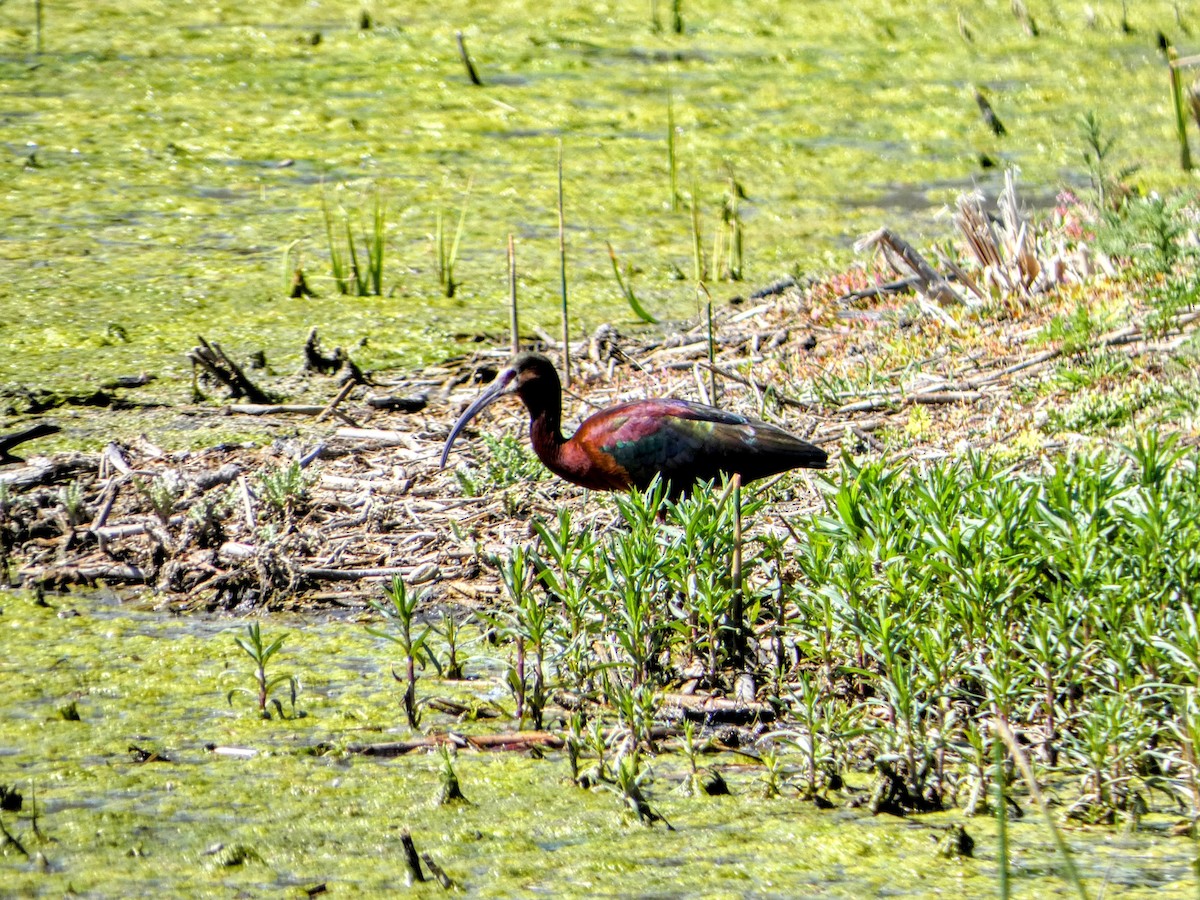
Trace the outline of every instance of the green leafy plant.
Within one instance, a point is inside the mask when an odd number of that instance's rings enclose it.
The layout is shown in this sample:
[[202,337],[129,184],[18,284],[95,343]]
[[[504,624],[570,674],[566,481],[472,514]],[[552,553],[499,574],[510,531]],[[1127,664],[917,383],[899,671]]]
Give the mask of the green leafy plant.
[[1144,198],[1130,199],[1114,211],[1106,211],[1097,233],[1097,244],[1104,252],[1131,260],[1135,271],[1148,275],[1169,273],[1184,254],[1182,240],[1190,226],[1183,213],[1187,202],[1186,196],[1168,199],[1155,195]]
[[418,627],[416,621],[417,612],[424,598],[424,592],[410,592],[400,576],[394,576],[386,594],[390,604],[373,601],[368,601],[371,608],[383,617],[392,630],[385,630],[367,625],[367,632],[396,644],[403,654],[404,672],[403,678],[393,673],[394,679],[405,685],[402,704],[409,726],[415,729],[420,725],[420,704],[416,697],[417,674],[416,665],[427,661],[436,668],[440,665],[428,645],[428,640],[433,626]]
[[58,489],[58,502],[70,527],[76,527],[84,523],[88,515],[88,510],[83,483],[79,479],[75,479]]
[[482,461],[482,469],[469,469],[461,466],[455,469],[455,475],[465,495],[471,497],[481,496],[515,486],[525,488],[528,484],[543,481],[549,477],[549,473],[531,450],[526,440],[507,434],[498,437],[484,433],[480,437],[487,448]]
[[293,718],[296,714],[295,706],[299,690],[299,680],[293,675],[284,673],[268,676],[267,667],[271,659],[281,650],[287,634],[281,635],[269,643],[265,642],[258,621],[246,626],[245,635],[234,635],[233,639],[236,645],[249,656],[254,665],[255,688],[232,688],[227,695],[227,702],[232,706],[234,694],[245,694],[255,699],[261,718],[271,719],[268,705],[273,705],[279,717],[284,718],[283,706],[278,698],[270,696],[279,685],[287,684],[289,688],[289,701]]
[[455,752],[449,744],[442,744],[438,750],[440,758],[439,777],[440,785],[437,800],[437,805],[443,805],[468,802],[461,789],[460,782],[454,767]]
[[1071,313],[1056,316],[1039,333],[1039,340],[1045,344],[1059,344],[1063,354],[1069,356],[1079,353],[1091,347],[1102,330],[1103,324],[1094,313],[1090,305],[1084,300],[1079,300]]
[[266,504],[277,512],[286,515],[294,515],[308,502],[310,489],[315,480],[305,470],[297,459],[265,472],[259,478],[260,495]]
[[137,489],[147,501],[155,515],[163,525],[168,525],[176,503],[181,497],[183,493],[182,485],[179,479],[164,474],[155,476],[148,484],[140,479],[135,479],[134,483]]
[[1112,158],[1116,137],[1105,135],[1099,115],[1089,109],[1079,120],[1079,132],[1084,145],[1082,156],[1097,197],[1097,206],[1104,211],[1118,204],[1127,192],[1123,183],[1139,169],[1137,165],[1127,165],[1114,171]]

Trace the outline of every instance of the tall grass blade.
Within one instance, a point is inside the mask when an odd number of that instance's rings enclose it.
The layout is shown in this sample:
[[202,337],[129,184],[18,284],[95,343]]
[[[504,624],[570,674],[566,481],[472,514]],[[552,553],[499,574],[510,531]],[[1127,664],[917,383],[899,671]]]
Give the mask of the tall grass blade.
[[745,620],[745,600],[743,590],[743,531],[742,522],[741,475],[736,473],[731,481],[733,520],[734,528],[730,579],[732,587],[729,616],[731,621],[731,636],[729,652],[734,665],[739,667],[744,664],[747,654],[747,640],[748,632]]
[[658,320],[646,311],[633,291],[631,285],[626,283],[622,276],[618,260],[611,242],[607,246],[614,273],[619,289],[636,316],[643,321],[650,324],[657,324]]
[[742,191],[730,166],[728,181],[728,194],[723,215],[729,234],[728,259],[724,271],[730,281],[741,281],[743,277],[744,253],[744,235],[739,202],[742,195]]
[[1075,888],[1080,900],[1088,900],[1088,894],[1076,867],[1069,848],[1056,825],[1027,760],[1018,742],[1006,723],[998,718],[993,720],[993,726],[1006,745],[1020,771],[1030,793],[1042,812],[1055,844],[1061,855],[1068,879]]
[[354,239],[349,219],[347,215],[344,224],[346,238],[350,260],[350,274],[354,281],[355,292],[357,296],[364,296],[366,292],[366,277],[360,267]]
[[327,241],[330,257],[331,273],[339,294],[350,294],[347,274],[346,262],[334,233],[334,224],[333,215],[329,208],[327,198],[322,196],[322,208],[326,229]]
[[570,333],[567,283],[566,272],[565,225],[563,176],[563,146],[561,138],[558,143],[557,176],[557,199],[559,252],[562,331],[562,350],[563,374],[566,387],[571,387],[571,375],[569,337]]
[[1004,767],[1004,752],[1002,742],[997,740],[994,744],[995,770],[994,778],[997,791],[997,821],[998,837],[999,895],[1002,900],[1009,900],[1011,893],[1009,881],[1009,852],[1007,802]]
[[1184,171],[1189,171],[1193,168],[1187,132],[1183,96],[1182,81],[1177,64],[1177,52],[1174,47],[1167,47],[1167,53],[1170,83],[1175,119],[1177,139],[1180,146],[1180,154],[1181,166]]
[[454,268],[458,254],[462,236],[464,232],[470,194],[472,189],[473,179],[468,179],[453,240],[448,252],[445,243],[445,235],[442,212],[439,210],[436,215],[434,244],[437,257],[436,263],[440,286],[448,299],[453,297],[459,284],[454,277]]
[[667,141],[670,205],[671,211],[678,211],[679,204],[676,135],[672,86],[669,79],[667,85]]
[[385,241],[385,205],[377,188],[374,199],[373,224],[371,239],[368,248],[371,293],[376,296],[383,296],[383,276]]
[[697,197],[697,190],[694,181],[689,201],[691,220],[693,260],[693,277],[699,293],[699,288],[707,279],[707,267],[702,244],[702,232]]
[[514,235],[509,232],[507,246],[509,273],[510,325],[511,345],[511,350],[514,356],[519,352],[520,345],[519,338],[518,306],[517,295],[517,275],[515,259]]

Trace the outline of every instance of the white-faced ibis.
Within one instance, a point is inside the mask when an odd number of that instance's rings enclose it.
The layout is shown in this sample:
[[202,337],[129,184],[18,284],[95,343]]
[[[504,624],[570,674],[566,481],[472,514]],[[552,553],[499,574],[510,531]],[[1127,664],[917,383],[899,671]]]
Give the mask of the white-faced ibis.
[[624,403],[603,410],[587,418],[569,440],[561,434],[562,396],[559,374],[548,358],[531,352],[517,355],[454,424],[442,451],[441,464],[444,468],[453,444],[468,422],[489,405],[507,393],[516,393],[530,412],[530,437],[535,454],[551,471],[570,482],[595,490],[645,489],[658,474],[668,486],[671,497],[687,492],[694,483],[739,474],[744,483],[795,468],[825,468],[828,454],[778,427],[706,405],[678,399],[650,399]]

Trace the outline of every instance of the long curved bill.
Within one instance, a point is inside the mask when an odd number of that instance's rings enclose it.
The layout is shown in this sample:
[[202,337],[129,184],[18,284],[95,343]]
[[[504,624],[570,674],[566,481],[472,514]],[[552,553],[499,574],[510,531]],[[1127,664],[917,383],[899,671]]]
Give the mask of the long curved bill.
[[440,468],[445,468],[451,448],[459,435],[468,423],[486,407],[514,389],[516,370],[510,367],[501,371],[491,385],[470,404],[453,426],[443,448],[440,463]]

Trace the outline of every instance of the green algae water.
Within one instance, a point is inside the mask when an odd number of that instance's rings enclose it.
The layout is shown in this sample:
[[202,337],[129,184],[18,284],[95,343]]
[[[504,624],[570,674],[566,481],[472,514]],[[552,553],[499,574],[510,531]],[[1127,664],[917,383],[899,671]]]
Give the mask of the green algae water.
[[[0,849],[0,896],[298,896],[323,883],[333,895],[388,896],[405,890],[406,872],[399,838],[403,829],[472,897],[734,897],[995,896],[997,872],[994,822],[953,812],[904,820],[847,809],[819,811],[787,790],[779,799],[761,799],[762,769],[731,753],[702,760],[720,766],[734,794],[724,797],[684,796],[678,789],[687,764],[671,755],[650,758],[646,794],[675,829],[638,824],[612,792],[574,787],[564,753],[459,753],[454,765],[468,803],[438,806],[440,756],[432,752],[382,760],[346,754],[345,745],[409,739],[390,669],[395,661],[388,646],[349,619],[263,620],[264,636],[288,635],[271,671],[296,675],[302,685],[293,716],[263,721],[245,698],[226,701],[230,688],[251,684],[249,660],[232,642],[245,623],[235,619],[165,617],[97,596],[56,597],[44,606],[28,595],[4,593],[0,595],[0,722],[0,782],[24,795],[22,812],[0,812],[5,827],[31,855],[27,860],[12,845]],[[1152,815],[1132,834],[1106,828],[1066,830],[1083,874],[1093,885],[1104,879],[1123,897],[1195,896],[1192,841],[1166,838]],[[1015,896],[1071,896],[1049,837],[1033,811],[1010,827]],[[467,659],[467,682],[443,682],[426,672],[418,695],[484,703],[504,697],[500,665],[478,656]],[[962,820],[976,841],[975,859],[946,860],[936,850],[943,827]],[[425,730],[496,731],[495,720],[465,725],[428,709]],[[215,753],[213,745],[253,751],[251,759]],[[416,896],[441,896],[435,883],[413,888]],[[133,747],[164,758],[138,763]]]
[[[562,142],[573,335],[610,321],[629,331],[638,327],[613,278],[606,244],[611,243],[644,307],[664,321],[696,315],[691,204],[695,202],[712,293],[719,302],[790,274],[806,274],[849,262],[853,239],[886,224],[918,244],[950,231],[939,211],[964,188],[997,192],[1004,168],[1019,167],[1025,202],[1045,209],[1061,189],[1089,190],[1079,118],[1093,110],[1114,143],[1108,173],[1135,166],[1134,187],[1159,190],[1189,183],[1180,166],[1159,30],[1188,54],[1200,21],[1195,4],[1092,2],[1029,3],[1031,20],[1015,17],[1010,3],[746,2],[683,2],[682,33],[673,32],[668,3],[446,2],[66,2],[45,5],[39,56],[32,1],[0,4],[0,115],[4,172],[0,194],[0,386],[80,391],[118,375],[151,372],[164,399],[182,403],[190,395],[185,354],[201,332],[241,357],[260,349],[278,372],[295,370],[308,329],[316,326],[328,346],[346,346],[364,367],[412,364],[452,353],[463,336],[502,334],[506,326],[506,235],[515,234],[524,324],[558,334],[557,151]],[[331,212],[343,254],[347,222],[363,254],[375,196],[384,203],[383,296],[346,297],[333,286],[323,203]],[[743,282],[722,281],[718,242],[733,180],[744,234]],[[467,209],[451,299],[439,287],[433,242],[439,213],[451,227]],[[460,29],[484,85],[470,85],[454,41]],[[995,135],[976,107],[975,90],[986,95],[1007,133]],[[294,300],[287,293],[297,264],[318,297]],[[676,193],[671,193],[667,106],[675,129]]]

